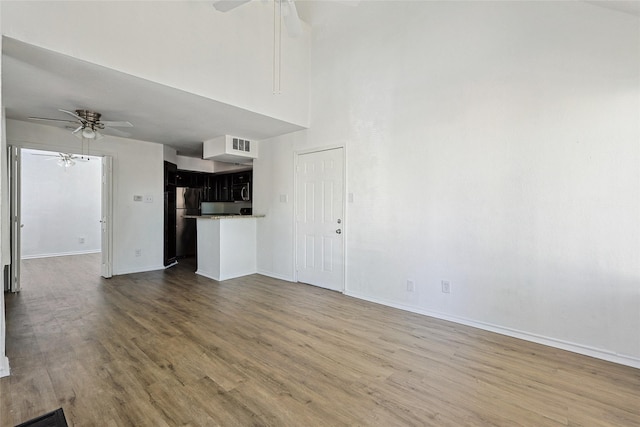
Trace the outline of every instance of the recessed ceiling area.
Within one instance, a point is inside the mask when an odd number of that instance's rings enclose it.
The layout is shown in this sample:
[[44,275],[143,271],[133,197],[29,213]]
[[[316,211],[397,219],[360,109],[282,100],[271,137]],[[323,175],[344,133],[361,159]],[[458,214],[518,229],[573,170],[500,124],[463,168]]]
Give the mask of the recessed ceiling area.
[[261,140],[304,129],[300,126],[153,82],[9,38],[4,37],[2,44],[2,101],[8,119],[30,121],[27,117],[41,117],[68,120],[69,116],[59,110],[88,109],[102,114],[101,120],[114,121],[130,121],[135,127],[125,129],[132,139],[161,143],[175,148],[179,154],[201,158],[203,141],[225,134],[240,136],[249,139]]

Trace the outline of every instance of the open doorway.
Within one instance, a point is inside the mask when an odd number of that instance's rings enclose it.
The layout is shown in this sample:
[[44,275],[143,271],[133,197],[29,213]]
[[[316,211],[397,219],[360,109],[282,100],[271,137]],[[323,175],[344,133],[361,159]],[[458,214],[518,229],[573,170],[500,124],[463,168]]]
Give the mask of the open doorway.
[[15,238],[19,244],[15,251],[14,262],[19,263],[17,271],[24,281],[18,276],[18,288],[39,282],[31,279],[42,274],[42,270],[57,268],[68,268],[69,263],[81,265],[83,270],[95,271],[96,276],[100,275],[103,245],[103,161],[100,157],[73,155],[63,153],[22,148],[19,152],[19,168],[13,171],[18,178],[19,184],[15,190],[19,197],[14,200],[18,208],[19,226],[15,227],[16,234]]

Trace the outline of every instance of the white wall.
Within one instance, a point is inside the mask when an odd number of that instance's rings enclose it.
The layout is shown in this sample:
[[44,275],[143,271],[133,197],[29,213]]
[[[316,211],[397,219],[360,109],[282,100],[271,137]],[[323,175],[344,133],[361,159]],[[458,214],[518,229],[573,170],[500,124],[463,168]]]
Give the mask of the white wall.
[[[109,155],[113,157],[113,271],[116,275],[164,268],[163,263],[163,202],[164,198],[163,177],[163,145],[115,137],[106,136],[90,145],[91,155]],[[80,141],[64,129],[12,120],[7,120],[7,144],[42,150],[72,152],[80,152]],[[153,203],[137,202],[133,200],[134,195],[151,196]],[[141,256],[136,256],[136,249],[141,250]]]
[[266,216],[258,219],[257,260],[259,273],[286,280],[294,280],[294,266],[292,261],[294,252],[293,229],[294,224],[293,157],[292,153],[294,141],[300,137],[299,133],[284,136],[260,145],[267,148],[261,151],[258,159],[254,160],[253,179],[253,214]]
[[[256,193],[254,209],[269,216],[259,224],[259,271],[277,276],[293,276],[293,211],[291,203],[279,203],[279,194],[292,194],[294,151],[344,143],[347,148],[347,190],[355,199],[347,205],[346,240],[346,289],[351,295],[640,367],[640,143],[640,27],[638,18],[580,2],[362,2],[337,24],[314,32],[312,42],[311,129],[262,143],[255,169]],[[442,279],[451,280],[451,294],[441,293]],[[406,292],[406,279],[415,281],[416,292]]]
[[21,252],[23,258],[30,258],[99,252],[101,248],[101,181],[102,171],[100,157],[89,157],[89,161],[77,160],[74,166],[65,169],[57,164],[58,153],[26,149],[22,151],[21,174],[21,217],[23,226],[21,236]]
[[273,96],[273,6],[271,2],[255,1],[226,13],[217,12],[209,1],[101,1],[46,1],[20,2],[2,1],[0,5],[2,9],[3,34],[21,41],[65,54],[155,82],[306,127],[308,123],[308,61],[309,33],[307,25],[303,25],[303,34],[297,38],[283,37],[282,56],[282,94]]

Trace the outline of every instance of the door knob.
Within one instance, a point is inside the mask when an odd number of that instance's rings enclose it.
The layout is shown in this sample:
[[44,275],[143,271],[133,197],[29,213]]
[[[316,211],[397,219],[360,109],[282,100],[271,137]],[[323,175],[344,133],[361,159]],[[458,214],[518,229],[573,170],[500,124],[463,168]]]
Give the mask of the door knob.
[[342,232],[342,230],[341,229],[337,229],[336,232],[337,234],[341,234]]
[[337,222],[339,224],[341,224],[342,220],[341,222],[341,219],[338,219]]

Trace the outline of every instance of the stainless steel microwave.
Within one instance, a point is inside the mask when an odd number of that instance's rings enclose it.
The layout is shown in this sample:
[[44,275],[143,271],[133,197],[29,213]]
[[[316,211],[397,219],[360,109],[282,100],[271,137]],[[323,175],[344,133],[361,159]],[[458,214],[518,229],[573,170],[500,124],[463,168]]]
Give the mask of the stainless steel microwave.
[[251,201],[250,182],[245,183],[241,183],[233,184],[231,188],[232,201]]

